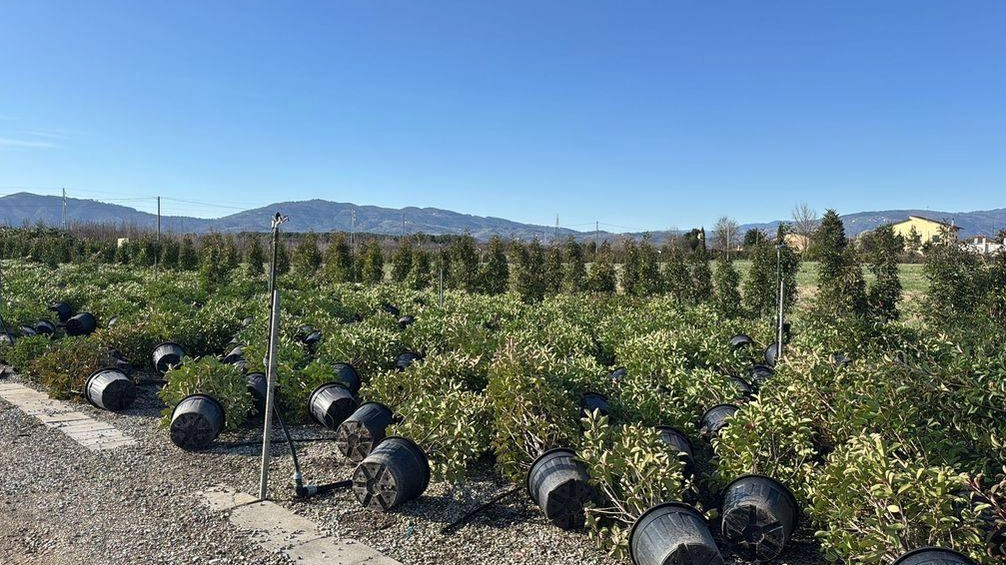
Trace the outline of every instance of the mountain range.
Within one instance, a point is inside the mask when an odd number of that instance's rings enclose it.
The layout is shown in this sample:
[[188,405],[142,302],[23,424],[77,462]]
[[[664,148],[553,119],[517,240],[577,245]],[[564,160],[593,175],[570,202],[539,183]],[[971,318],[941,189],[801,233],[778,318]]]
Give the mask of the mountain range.
[[[521,223],[501,218],[470,215],[442,209],[410,207],[397,209],[317,200],[282,202],[213,219],[178,216],[161,216],[162,231],[169,233],[244,232],[264,232],[269,230],[271,217],[278,211],[290,217],[284,229],[291,232],[309,232],[352,231],[381,234],[422,233],[433,235],[469,233],[481,241],[497,234],[506,239],[539,237],[547,240],[572,235],[580,239],[594,238],[594,232],[581,232],[568,229]],[[951,212],[912,209],[858,212],[842,215],[847,235],[851,237],[885,224],[900,221],[912,215],[953,223],[961,228],[960,235],[964,237],[981,234],[993,236],[1006,225],[1006,208],[985,211]],[[63,198],[22,192],[0,197],[0,225],[34,225],[61,226]],[[113,224],[153,230],[157,224],[156,215],[125,206],[86,199],[66,198],[67,222]],[[781,220],[740,225],[740,234],[756,227],[773,234]],[[663,241],[672,231],[651,232],[654,242]],[[602,239],[620,235],[639,237],[641,233],[614,234],[600,231]]]

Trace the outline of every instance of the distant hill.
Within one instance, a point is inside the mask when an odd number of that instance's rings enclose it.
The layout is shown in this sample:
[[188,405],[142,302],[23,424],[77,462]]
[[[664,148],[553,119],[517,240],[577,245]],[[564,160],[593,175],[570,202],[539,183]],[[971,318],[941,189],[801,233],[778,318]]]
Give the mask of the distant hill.
[[[352,215],[356,212],[355,231],[364,233],[401,234],[404,228],[409,233],[421,232],[432,235],[461,234],[467,231],[481,241],[495,235],[508,238],[529,239],[535,237],[551,241],[557,232],[554,227],[520,223],[500,218],[469,215],[442,209],[412,207],[396,209],[340,203],[317,199],[308,201],[282,202],[213,219],[176,216],[162,216],[162,231],[184,233],[268,231],[272,215],[278,210],[291,218],[285,230],[299,232],[351,231]],[[937,220],[952,221],[959,226],[963,237],[981,234],[993,235],[1006,226],[1006,208],[985,211],[951,212],[920,210],[893,210],[851,213],[842,216],[847,235],[851,237],[884,224],[900,221],[913,214]],[[24,224],[61,225],[62,197],[17,193],[0,198],[0,225],[20,226]],[[156,228],[156,215],[119,205],[92,200],[67,198],[67,216],[71,222],[107,223],[152,230]],[[741,225],[741,233],[756,227],[773,234],[780,221]],[[573,234],[579,240],[592,240],[594,233],[560,228],[558,232],[561,239]],[[651,234],[655,242],[660,243],[672,232],[656,231]],[[602,239],[615,236],[642,237],[641,233],[617,234],[600,232]],[[705,226],[710,233],[713,226]]]

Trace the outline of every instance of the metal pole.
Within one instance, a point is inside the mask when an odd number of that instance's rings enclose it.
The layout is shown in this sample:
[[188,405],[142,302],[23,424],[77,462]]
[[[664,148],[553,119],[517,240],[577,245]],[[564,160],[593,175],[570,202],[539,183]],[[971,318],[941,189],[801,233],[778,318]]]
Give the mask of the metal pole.
[[777,359],[780,360],[783,358],[783,331],[784,297],[784,282],[781,270],[781,254],[782,244],[776,245],[777,253],[777,276],[779,283],[778,308]]
[[62,227],[65,232],[67,229],[67,215],[66,210],[67,206],[66,197],[66,191],[64,187],[62,190]]
[[157,195],[157,241],[160,242],[161,234],[161,197]]
[[595,234],[594,241],[595,245],[594,250],[594,261],[597,261],[598,242],[599,230],[599,222],[595,220]]
[[269,468],[269,461],[272,431],[276,361],[276,343],[278,339],[280,295],[278,290],[274,290],[272,294],[269,344],[268,348],[267,385],[262,449],[261,458],[259,499],[263,501],[267,500],[267,491]]

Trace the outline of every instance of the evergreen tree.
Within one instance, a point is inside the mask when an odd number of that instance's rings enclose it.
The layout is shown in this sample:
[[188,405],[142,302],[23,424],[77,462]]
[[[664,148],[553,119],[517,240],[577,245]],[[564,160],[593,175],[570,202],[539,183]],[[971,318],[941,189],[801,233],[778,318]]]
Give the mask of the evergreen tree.
[[[115,262],[122,265],[130,264],[131,252],[131,246],[129,241],[121,241],[116,249],[115,256]],[[32,259],[35,261],[41,261],[42,259],[40,251],[45,246],[38,245],[33,246]],[[40,250],[36,254],[35,250]]]
[[623,257],[620,281],[623,292],[628,295],[639,295],[639,291],[641,290],[639,269],[640,265],[639,251],[634,240],[628,238],[623,241],[622,250]]
[[370,239],[364,244],[362,254],[362,262],[360,276],[362,281],[374,284],[382,282],[384,277],[384,260],[380,245],[376,239]]
[[892,226],[887,225],[877,228],[868,234],[870,249],[870,269],[875,279],[868,292],[868,301],[870,312],[874,315],[884,320],[896,320],[899,316],[897,306],[902,294],[902,287],[899,274],[898,259],[905,245],[903,238],[895,233]]
[[454,239],[449,246],[450,267],[445,273],[448,277],[448,285],[452,288],[461,289],[471,292],[477,291],[478,281],[479,260],[474,238],[467,233],[462,236]]
[[179,265],[182,270],[188,271],[192,271],[197,269],[199,265],[199,259],[193,241],[189,236],[185,236],[182,241],[179,253]]
[[657,250],[652,244],[648,233],[637,247],[636,266],[636,286],[633,294],[640,296],[648,296],[663,292],[663,281],[660,272],[659,260]]
[[221,246],[221,242],[216,238],[208,238],[202,247],[198,279],[201,288],[207,292],[212,292],[227,284],[229,273],[223,261],[223,250]]
[[351,248],[344,235],[340,233],[332,233],[329,244],[325,252],[324,261],[324,272],[327,279],[334,282],[350,282],[355,280],[354,271],[354,262]]
[[855,251],[846,238],[842,221],[834,209],[827,210],[814,234],[813,245],[819,264],[817,305],[825,313],[839,315],[861,315],[866,313],[868,304],[866,299],[865,284],[861,268],[855,255]]
[[275,251],[276,255],[276,273],[280,275],[288,273],[290,270],[290,260],[289,255],[285,241],[280,237]]
[[245,260],[248,270],[248,274],[254,277],[261,276],[264,272],[264,265],[265,261],[263,248],[259,237],[252,234],[249,238]]
[[410,270],[407,277],[406,282],[409,287],[415,290],[422,290],[430,286],[432,264],[429,252],[421,248],[417,248],[412,253]]
[[741,296],[738,288],[741,277],[728,253],[720,253],[717,259],[714,279],[715,283],[715,299],[718,309],[729,316],[737,315],[741,310]]
[[513,242],[511,254],[513,265],[511,272],[511,284],[512,290],[521,296],[522,300],[528,303],[540,302],[545,294],[544,264],[545,262],[543,250],[539,241],[535,238],[529,244],[525,245],[517,241]]
[[227,270],[232,271],[236,269],[240,266],[240,251],[233,235],[228,235],[224,237],[223,255],[222,259]]
[[691,274],[681,248],[676,245],[668,246],[666,256],[666,260],[664,268],[664,288],[676,298],[680,302],[684,302],[690,299]]
[[169,238],[163,241],[161,247],[161,253],[160,262],[163,267],[167,269],[177,269],[179,262],[179,245],[177,241]]
[[688,297],[691,302],[695,304],[703,303],[709,301],[713,296],[713,292],[712,273],[709,266],[708,255],[703,243],[697,247],[689,256],[689,267],[691,283],[689,287]]
[[393,282],[405,282],[412,270],[413,259],[414,255],[411,239],[407,238],[397,247],[392,257],[392,264],[391,277]]
[[489,240],[485,263],[480,267],[480,288],[483,293],[494,295],[506,292],[510,274],[509,264],[502,241],[497,235]]
[[605,240],[598,248],[595,254],[595,259],[591,266],[588,278],[588,287],[591,291],[600,293],[613,294],[617,292],[618,283],[616,270],[613,263],[613,252],[609,243]]
[[310,276],[315,274],[320,268],[322,264],[322,256],[318,246],[317,235],[312,232],[301,237],[299,242],[294,251],[292,262],[295,271],[300,274]]
[[553,245],[549,249],[546,255],[544,278],[545,290],[547,294],[556,294],[560,292],[562,288],[563,272],[564,269],[562,248],[557,245]]
[[583,246],[576,241],[574,237],[569,235],[564,247],[565,257],[565,266],[563,274],[563,289],[565,292],[576,293],[586,290],[587,286],[587,274]]

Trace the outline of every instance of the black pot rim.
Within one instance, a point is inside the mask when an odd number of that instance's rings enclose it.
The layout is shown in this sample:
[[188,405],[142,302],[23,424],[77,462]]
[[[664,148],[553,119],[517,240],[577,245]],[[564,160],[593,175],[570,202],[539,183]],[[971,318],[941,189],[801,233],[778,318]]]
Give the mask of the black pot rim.
[[962,558],[967,563],[975,563],[974,561],[962,553],[952,549],[936,546],[925,546],[909,551],[898,557],[898,558],[892,565],[897,565],[903,562],[907,558],[916,554],[929,551],[940,551],[952,554]]
[[557,447],[545,451],[538,455],[531,464],[526,474],[525,481],[526,490],[533,501],[537,503],[531,490],[530,482],[531,474],[537,463],[547,455],[558,452],[567,452],[572,455],[575,460],[578,457],[574,449],[564,447]]
[[661,425],[654,426],[654,428],[661,431],[666,430],[675,432],[685,439],[689,445],[694,451],[694,446],[689,436],[680,429],[674,426],[666,425],[661,424]]
[[208,399],[214,403],[220,410],[223,417],[223,420],[221,424],[221,431],[226,427],[226,412],[222,403],[217,399],[209,394],[201,393],[196,393],[184,397],[178,401],[172,411],[170,420],[173,420],[177,411],[179,405],[180,405],[187,400],[195,397]]
[[154,351],[155,351],[159,348],[166,345],[171,345],[175,346],[184,351],[184,349],[181,345],[176,342],[172,341],[163,341],[154,346]]
[[594,391],[586,391],[580,394],[581,400],[588,396],[596,396],[602,399],[607,402],[609,400],[607,395]]
[[127,375],[116,367],[103,367],[91,373],[89,377],[85,380],[84,389],[84,396],[88,403],[97,408],[102,409],[91,398],[88,392],[90,384],[95,377],[99,374],[108,371],[113,371],[127,378],[126,379],[131,381]]
[[724,407],[732,407],[736,409],[736,410],[740,410],[740,407],[738,405],[731,403],[721,403],[713,406],[706,410],[703,414],[702,418],[704,419],[706,415],[707,415],[713,410],[717,408]]
[[776,484],[786,494],[793,506],[794,510],[794,522],[793,531],[796,531],[801,521],[801,510],[796,498],[791,489],[780,481],[767,475],[757,474],[746,474],[736,478],[725,486],[721,494],[721,512],[722,510],[722,499],[725,494],[733,485],[742,480],[753,478],[757,478],[767,480]]
[[311,415],[312,419],[321,426],[325,427],[325,423],[323,421],[319,421],[317,417],[315,417],[313,412],[310,408],[313,404],[316,395],[323,389],[332,386],[337,386],[346,390],[351,397],[355,398],[351,390],[341,381],[329,381],[315,388],[308,398],[308,411]]
[[404,436],[392,435],[381,439],[378,443],[373,446],[372,451],[387,440],[394,439],[401,440],[410,446],[414,451],[420,455],[426,471],[424,485],[422,491],[424,491],[428,488],[431,478],[431,470],[428,458],[424,450],[412,439]]
[[390,409],[387,405],[381,402],[375,401],[368,401],[361,403],[357,406],[356,410],[358,411],[365,406],[370,404],[379,406],[385,409],[394,417],[394,411]]
[[648,509],[634,521],[629,531],[628,542],[630,556],[634,565],[638,565],[636,558],[632,551],[632,541],[638,525],[643,519],[643,518],[656,511],[665,508],[672,507],[684,509],[701,519],[703,523],[707,523],[706,518],[697,510],[692,506],[680,501],[672,501],[658,504]]
[[[745,345],[753,344],[754,342],[753,338],[749,335],[745,333],[738,333],[731,336],[728,341],[733,349]],[[733,341],[737,338],[741,338],[745,338],[746,341],[737,344],[733,344]]]

